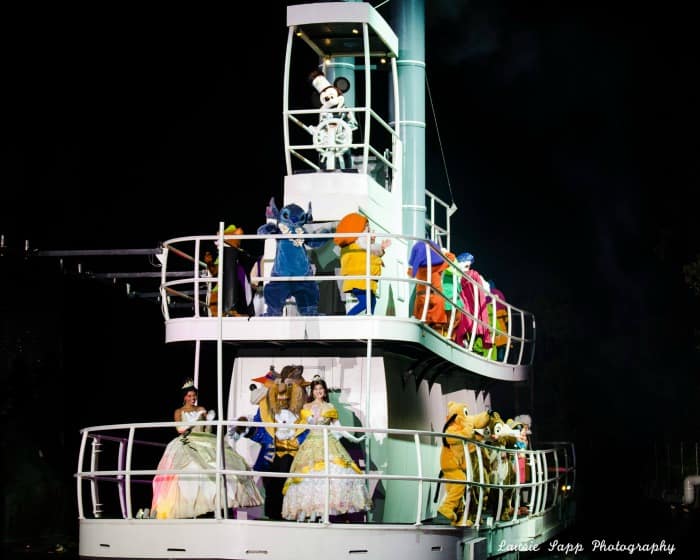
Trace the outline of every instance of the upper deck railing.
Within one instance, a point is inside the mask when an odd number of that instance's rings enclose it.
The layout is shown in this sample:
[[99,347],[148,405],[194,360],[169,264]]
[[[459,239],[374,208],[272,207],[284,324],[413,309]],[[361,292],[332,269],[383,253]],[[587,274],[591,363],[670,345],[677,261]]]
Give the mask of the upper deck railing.
[[[464,352],[477,355],[492,361],[510,365],[531,366],[534,357],[535,339],[535,319],[532,314],[513,305],[490,293],[485,285],[464,274],[457,264],[447,259],[447,268],[451,274],[449,282],[438,285],[408,275],[368,275],[274,276],[265,273],[263,265],[260,274],[251,276],[253,283],[313,281],[319,283],[336,283],[351,279],[363,279],[369,293],[372,281],[378,281],[379,303],[373,315],[377,317],[397,317],[416,322],[426,328],[435,329],[429,322],[429,306],[442,305],[447,311],[447,323],[439,325],[439,335],[444,337],[445,342]],[[211,276],[202,255],[217,242],[220,247],[227,241],[237,239],[244,245],[247,240],[290,240],[290,235],[225,235],[221,233],[217,236],[195,236],[172,239],[163,244],[161,296],[162,312],[166,321],[186,317],[198,319],[214,316],[209,307],[212,291],[223,283],[223,266],[220,262],[218,276]],[[380,234],[342,234],[334,233],[294,234],[297,240],[328,239],[342,237],[375,236],[378,244],[383,239],[391,239],[392,243],[385,258],[405,262],[404,250],[415,243],[422,244],[428,253],[432,247],[427,240],[398,235]],[[422,307],[411,305],[411,295],[419,287],[425,290],[425,301]],[[387,300],[391,294],[408,294],[399,305],[388,305]],[[460,324],[469,326],[461,340],[455,340],[455,333]],[[431,278],[432,260],[426,257],[426,278]],[[287,316],[294,314],[293,301],[287,304]],[[474,297],[464,299],[460,294],[469,289]],[[240,317],[222,317],[224,321],[246,320]],[[369,270],[370,252],[366,251],[366,269]],[[322,307],[317,320],[325,320]],[[221,297],[217,316],[221,317]],[[221,251],[219,258],[224,259],[226,253]],[[474,302],[470,308],[466,301]],[[276,318],[260,316],[272,320]]]

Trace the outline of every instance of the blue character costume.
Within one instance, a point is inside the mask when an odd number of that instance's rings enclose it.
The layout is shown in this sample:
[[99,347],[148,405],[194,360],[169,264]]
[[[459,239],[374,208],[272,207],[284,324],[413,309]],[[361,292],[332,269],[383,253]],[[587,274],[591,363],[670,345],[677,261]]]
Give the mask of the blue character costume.
[[[309,239],[293,238],[292,235],[308,233],[303,227],[312,220],[311,203],[307,212],[295,204],[289,204],[278,211],[273,196],[266,211],[268,222],[258,228],[257,233],[262,235],[269,234],[282,234],[289,235],[290,239],[278,239],[271,277],[298,276],[313,276],[313,271],[305,247],[316,248],[326,243],[328,239]],[[319,287],[315,281],[269,281],[264,288],[264,299],[267,306],[266,316],[281,316],[287,298],[294,296],[300,315],[318,315]]]

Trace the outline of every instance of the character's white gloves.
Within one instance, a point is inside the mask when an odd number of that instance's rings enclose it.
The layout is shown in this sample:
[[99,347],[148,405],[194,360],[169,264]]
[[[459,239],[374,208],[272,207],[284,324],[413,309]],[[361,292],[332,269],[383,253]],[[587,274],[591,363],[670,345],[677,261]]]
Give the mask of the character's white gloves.
[[343,437],[354,443],[360,443],[366,439],[366,434],[359,436],[355,436],[346,431],[341,431],[337,432],[333,432],[333,435],[339,440]]
[[[251,429],[250,427],[242,426],[231,426],[227,434],[233,441],[237,441],[242,437],[247,435]],[[239,421],[253,421],[253,416],[241,416],[236,419]]]
[[298,426],[296,425],[297,417],[294,413],[287,409],[283,409],[275,415],[275,422],[279,423],[290,424],[290,428],[276,428],[275,437],[279,440],[288,440],[295,437]]

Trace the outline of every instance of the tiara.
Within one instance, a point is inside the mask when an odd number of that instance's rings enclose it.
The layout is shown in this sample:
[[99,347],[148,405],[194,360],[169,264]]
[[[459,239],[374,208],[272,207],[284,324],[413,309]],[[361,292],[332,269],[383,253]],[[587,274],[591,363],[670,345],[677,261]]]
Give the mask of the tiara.
[[187,379],[186,379],[181,389],[185,389],[192,388],[194,387],[194,383],[193,379],[189,378]]

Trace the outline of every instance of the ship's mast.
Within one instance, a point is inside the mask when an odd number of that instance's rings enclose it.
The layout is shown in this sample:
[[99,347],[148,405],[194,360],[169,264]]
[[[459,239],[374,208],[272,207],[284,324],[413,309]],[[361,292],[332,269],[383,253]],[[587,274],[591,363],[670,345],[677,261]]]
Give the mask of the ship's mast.
[[[356,68],[355,61],[355,57],[351,56],[343,57],[339,56],[325,61],[324,61],[320,69],[328,78],[331,83],[338,78],[346,78],[352,84],[356,84],[355,73]],[[355,88],[351,87],[348,91],[344,92],[345,102],[346,106],[351,107],[356,106]],[[350,3],[363,1],[361,0],[343,0]]]
[[402,234],[410,236],[425,237],[425,177],[425,131],[426,127],[425,116],[425,7],[424,0],[402,0],[393,4],[393,26],[399,39],[398,73],[400,97],[400,119],[401,135],[404,145],[403,170],[403,223]]

